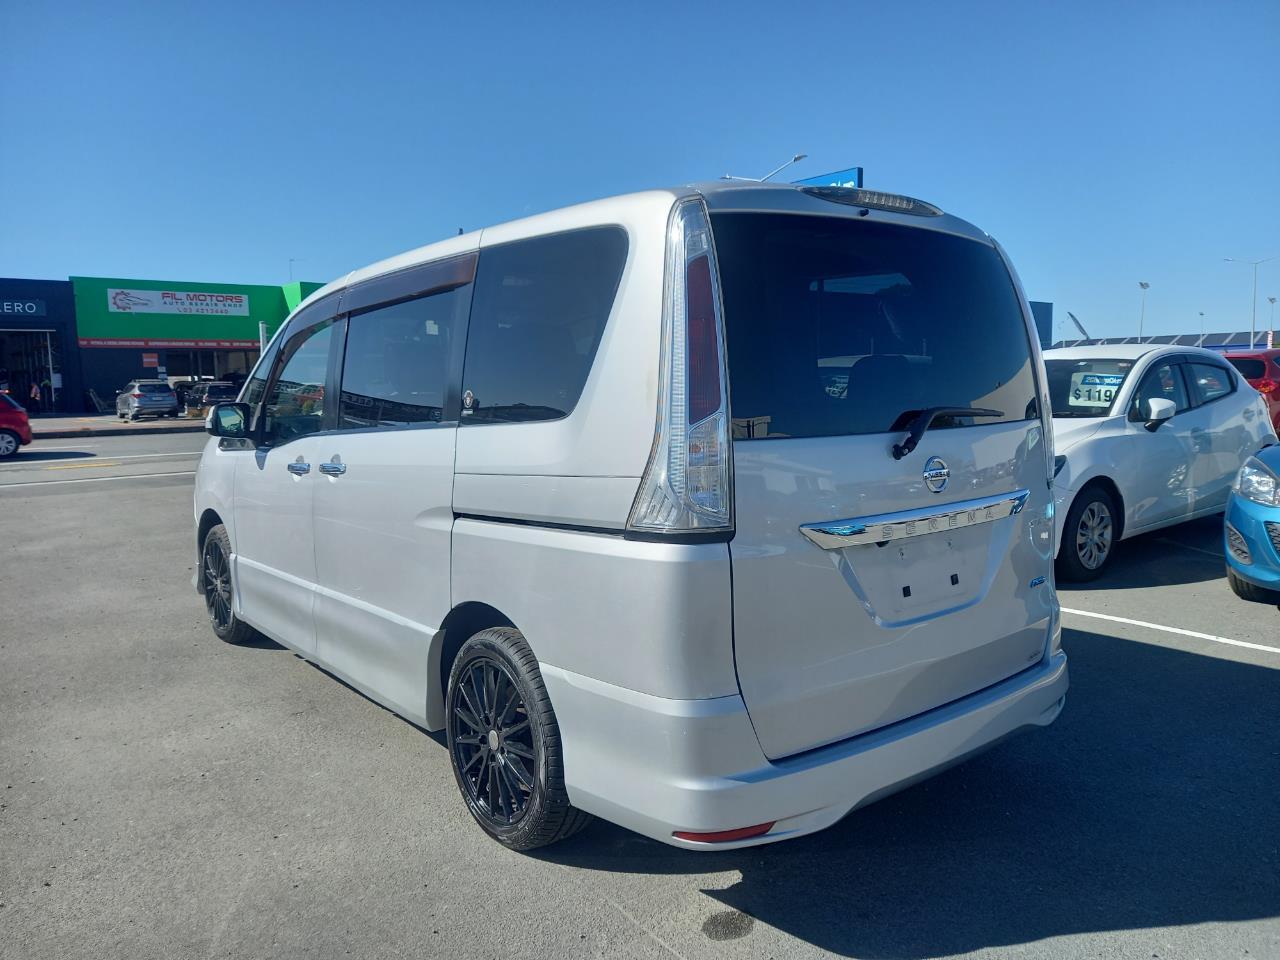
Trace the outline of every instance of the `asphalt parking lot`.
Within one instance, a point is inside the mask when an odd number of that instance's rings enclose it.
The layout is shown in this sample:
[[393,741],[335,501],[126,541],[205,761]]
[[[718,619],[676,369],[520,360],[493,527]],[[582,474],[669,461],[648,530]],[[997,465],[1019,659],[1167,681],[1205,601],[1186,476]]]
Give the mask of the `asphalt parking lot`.
[[1127,542],[1109,576],[1088,588],[1061,591],[1073,682],[1065,713],[1052,728],[1010,741],[961,767],[857,813],[823,834],[764,848],[708,855],[675,850],[603,823],[535,856],[512,854],[483,837],[459,801],[442,744],[272,643],[237,649],[217,642],[191,589],[191,484],[200,435],[50,441],[0,468],[0,956],[22,960],[83,957],[772,957],[1263,958],[1280,956],[1280,610],[1237,602],[1225,585],[1216,519]]

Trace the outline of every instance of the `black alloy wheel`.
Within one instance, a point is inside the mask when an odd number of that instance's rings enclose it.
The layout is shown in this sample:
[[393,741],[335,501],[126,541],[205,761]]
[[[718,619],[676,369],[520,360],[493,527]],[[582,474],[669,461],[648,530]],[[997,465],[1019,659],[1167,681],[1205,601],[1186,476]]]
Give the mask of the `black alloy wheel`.
[[232,622],[230,563],[219,538],[210,536],[206,540],[204,551],[203,566],[204,596],[207,610],[215,631],[220,635],[231,628]]
[[481,630],[463,643],[450,667],[445,700],[445,721],[450,761],[458,787],[473,818],[494,839],[513,850],[529,850],[562,840],[584,828],[591,816],[571,806],[566,788],[560,729],[536,658],[518,629],[503,626]]
[[504,827],[516,824],[526,814],[535,783],[536,763],[532,729],[528,711],[513,677],[503,664],[487,656],[470,660],[460,678],[450,717],[450,737],[455,763],[468,799],[495,826]]
[[214,632],[223,641],[233,644],[245,644],[259,639],[259,633],[235,615],[234,588],[231,573],[232,550],[229,536],[224,525],[218,523],[208,531],[201,547],[198,586],[203,594],[209,619]]

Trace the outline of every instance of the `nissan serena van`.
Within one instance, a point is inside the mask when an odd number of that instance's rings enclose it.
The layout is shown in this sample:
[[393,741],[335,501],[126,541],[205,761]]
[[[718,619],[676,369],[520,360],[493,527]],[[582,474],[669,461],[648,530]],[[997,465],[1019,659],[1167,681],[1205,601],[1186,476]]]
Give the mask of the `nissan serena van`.
[[236,401],[213,406],[194,493],[198,588],[217,636],[234,644],[265,633],[420,727],[443,731],[461,798],[482,828],[509,848],[530,849],[572,835],[594,815],[669,844],[701,850],[760,844],[809,833],[1024,729],[1051,724],[1062,708],[1068,680],[1053,582],[1053,449],[1044,374],[1026,300],[1002,249],[984,232],[917,199],[857,189],[723,182],[605,199],[465,234],[356,271],[310,296],[275,336]]

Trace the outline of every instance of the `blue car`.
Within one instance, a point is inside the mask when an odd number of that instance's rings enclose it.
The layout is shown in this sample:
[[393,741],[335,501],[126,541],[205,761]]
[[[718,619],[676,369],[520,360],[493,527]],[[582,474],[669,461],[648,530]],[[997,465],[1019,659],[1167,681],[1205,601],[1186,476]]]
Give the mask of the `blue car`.
[[1241,599],[1280,605],[1280,445],[1272,445],[1246,461],[1233,484],[1225,516],[1224,532],[1228,579],[1233,590]]

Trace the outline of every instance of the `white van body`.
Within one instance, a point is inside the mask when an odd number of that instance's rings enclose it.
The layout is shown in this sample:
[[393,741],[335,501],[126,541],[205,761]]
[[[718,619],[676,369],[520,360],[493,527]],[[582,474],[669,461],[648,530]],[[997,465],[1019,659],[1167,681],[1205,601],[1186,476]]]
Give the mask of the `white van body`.
[[[1053,578],[1053,454],[1043,367],[1026,299],[1000,248],[981,230],[918,201],[882,194],[751,183],[710,183],[599,200],[458,236],[358,270],[312,295],[278,332],[240,397],[255,432],[245,439],[216,434],[217,408],[196,480],[197,588],[230,618],[275,639],[424,729],[443,729],[453,660],[473,635],[503,627],[531,649],[559,734],[558,776],[571,806],[670,844],[705,850],[764,843],[823,829],[857,808],[1059,714],[1068,684]],[[897,459],[915,412],[972,405],[984,411],[946,416]],[[209,532],[225,527],[225,565],[208,561]],[[445,376],[417,390],[402,386],[424,363]],[[1000,310],[965,302],[971,288]]]

